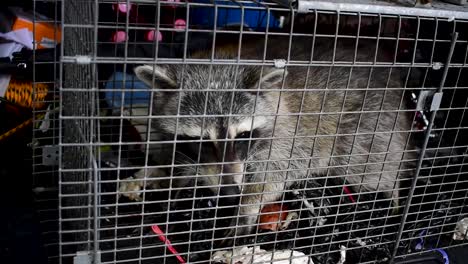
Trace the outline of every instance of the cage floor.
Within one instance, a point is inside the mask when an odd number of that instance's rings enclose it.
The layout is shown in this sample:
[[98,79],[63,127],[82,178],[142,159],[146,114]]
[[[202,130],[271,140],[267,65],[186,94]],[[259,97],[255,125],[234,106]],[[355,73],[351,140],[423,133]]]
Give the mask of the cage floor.
[[[323,182],[309,182],[306,190],[297,185],[283,197],[283,202],[289,209],[300,211],[298,220],[292,222],[288,229],[280,232],[263,231],[254,236],[238,239],[236,245],[241,246],[259,244],[266,250],[282,250],[294,248],[313,257],[314,263],[333,264],[340,260],[340,246],[346,245],[347,263],[388,263],[394,246],[395,236],[401,221],[401,214],[389,212],[388,201],[383,201],[379,195],[359,195],[355,204],[347,197],[338,197],[342,191],[338,188],[323,188]],[[199,189],[196,193],[189,189],[177,198],[186,199],[183,203],[173,199],[168,203],[168,192],[148,191],[144,205],[130,203],[125,197],[116,201],[114,195],[103,195],[101,215],[101,228],[107,230],[101,232],[101,236],[102,262],[123,261],[133,263],[134,259],[144,258],[143,263],[153,263],[157,261],[168,263],[178,263],[174,256],[170,253],[152,231],[150,226],[155,223],[168,233],[168,237],[181,255],[192,262],[208,264],[215,247],[212,240],[215,235],[213,231],[216,202],[208,197],[209,193]],[[425,194],[414,200],[416,205],[412,206],[399,248],[399,255],[416,254],[415,246],[422,238],[428,247],[438,240],[438,246],[453,246],[452,234],[459,215],[468,213],[468,208],[464,207],[463,191],[450,202],[450,194],[426,188],[422,182],[415,192],[415,196]],[[303,199],[307,200],[315,210],[304,206]],[[116,187],[111,185],[104,187],[110,190]],[[462,191],[465,186],[458,186]],[[324,199],[320,197],[336,197]]]

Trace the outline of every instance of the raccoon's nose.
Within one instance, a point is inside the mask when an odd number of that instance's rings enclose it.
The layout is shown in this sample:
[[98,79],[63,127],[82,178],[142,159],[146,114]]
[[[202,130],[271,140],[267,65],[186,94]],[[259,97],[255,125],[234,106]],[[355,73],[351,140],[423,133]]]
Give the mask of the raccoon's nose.
[[222,173],[225,174],[233,174],[242,173],[236,168],[237,166],[237,164],[224,164],[222,169]]
[[236,207],[239,203],[240,197],[239,198],[240,191],[239,182],[237,182],[237,178],[239,174],[239,172],[235,165],[225,164],[223,168],[221,179],[222,184],[220,190],[220,194],[221,196],[219,200],[219,205],[224,206],[230,206],[231,208],[227,210],[222,214],[226,215],[234,215]]
[[236,163],[223,164],[222,174],[226,174],[225,179],[230,179],[226,182],[233,184],[241,184],[244,167],[242,163],[238,160],[231,161],[233,162],[238,162]]

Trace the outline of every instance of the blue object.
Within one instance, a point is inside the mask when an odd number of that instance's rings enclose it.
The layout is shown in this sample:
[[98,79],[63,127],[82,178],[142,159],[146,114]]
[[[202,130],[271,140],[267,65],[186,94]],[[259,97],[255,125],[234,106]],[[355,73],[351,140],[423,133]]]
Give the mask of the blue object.
[[444,260],[444,264],[449,264],[449,259],[448,255],[445,250],[438,248],[440,249],[434,249],[437,251],[442,254]]
[[[258,31],[267,28],[268,12],[264,9],[250,9],[247,7],[263,7],[256,3],[238,3],[230,1],[216,0],[213,2],[219,6],[233,6],[232,8],[228,7],[218,7],[217,21],[216,23],[217,27],[223,27],[235,25],[241,25],[242,21],[242,11],[241,6],[244,6],[244,26],[249,27],[254,30]],[[215,12],[215,7],[209,7],[195,6],[195,5],[191,7],[190,18],[190,25],[197,25],[211,28],[214,26]],[[279,22],[274,15],[270,12],[269,23],[268,22],[269,28],[279,28]],[[195,0],[196,3],[213,3],[209,0]]]
[[427,230],[423,230],[419,235],[418,240],[419,238],[419,242],[415,247],[416,250],[422,250],[424,245],[424,241],[423,236],[425,235],[426,231]]
[[[123,94],[124,96],[123,106],[143,105],[142,104],[148,105],[151,93],[149,87],[144,83],[138,79],[135,75],[126,73],[119,72],[115,72],[107,82],[105,86],[105,97],[106,101],[111,107],[116,108],[120,108],[122,105],[122,98]],[[125,82],[123,81],[125,75]],[[148,90],[147,92],[142,90]]]
[[[424,231],[420,232],[418,239],[419,239],[419,242],[415,247],[416,250],[422,250],[424,246],[424,241],[423,237],[426,233],[426,230],[422,230]],[[445,250],[444,250],[440,248],[433,249],[431,246],[429,249],[437,251],[442,255],[444,262],[444,264],[449,264],[449,257]]]

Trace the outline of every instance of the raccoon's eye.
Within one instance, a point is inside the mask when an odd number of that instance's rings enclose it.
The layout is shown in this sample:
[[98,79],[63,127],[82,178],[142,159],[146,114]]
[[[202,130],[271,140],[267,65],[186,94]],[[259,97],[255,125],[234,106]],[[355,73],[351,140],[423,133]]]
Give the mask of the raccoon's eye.
[[[200,140],[200,137],[194,137],[182,135],[177,135],[177,140],[182,141],[189,141],[194,140],[192,141],[199,140]],[[202,140],[205,139],[204,137]]]
[[251,131],[244,131],[244,132],[237,134],[236,139],[243,139],[250,138],[251,134]]

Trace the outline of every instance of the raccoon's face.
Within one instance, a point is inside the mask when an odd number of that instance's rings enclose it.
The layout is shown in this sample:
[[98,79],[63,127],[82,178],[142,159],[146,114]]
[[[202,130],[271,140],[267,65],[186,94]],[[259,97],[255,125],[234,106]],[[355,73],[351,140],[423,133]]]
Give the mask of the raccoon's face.
[[[271,98],[268,93],[256,89],[263,88],[278,88],[286,74],[284,69],[264,69],[262,78],[260,68],[228,66],[207,66],[193,65],[183,67],[177,66],[160,67],[142,66],[135,68],[136,75],[147,84],[156,89],[153,105],[153,115],[165,117],[155,119],[160,133],[165,134],[170,141],[176,136],[176,158],[178,162],[194,164],[201,164],[194,173],[201,175],[228,175],[232,177],[223,177],[222,183],[241,183],[244,170],[244,161],[262,145],[262,141],[257,139],[271,137],[274,125],[275,113],[277,113],[278,101]],[[218,177],[208,183],[214,185],[219,184]]]

